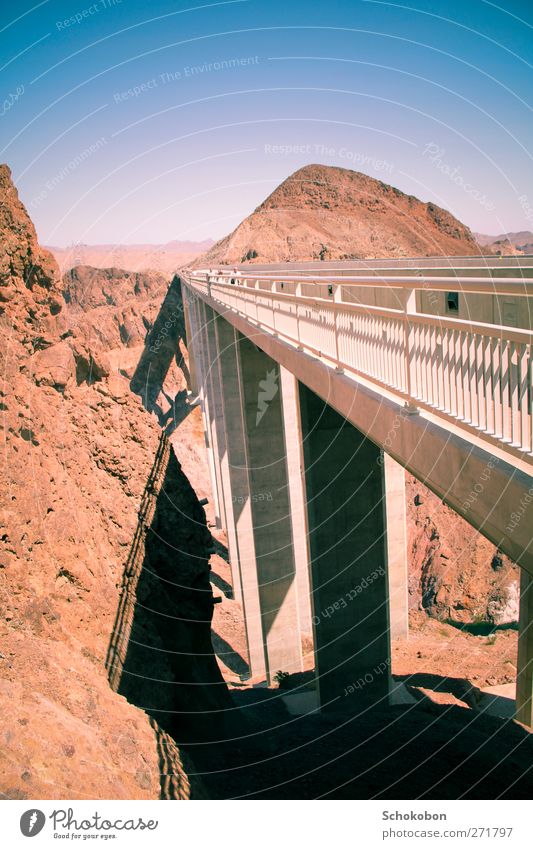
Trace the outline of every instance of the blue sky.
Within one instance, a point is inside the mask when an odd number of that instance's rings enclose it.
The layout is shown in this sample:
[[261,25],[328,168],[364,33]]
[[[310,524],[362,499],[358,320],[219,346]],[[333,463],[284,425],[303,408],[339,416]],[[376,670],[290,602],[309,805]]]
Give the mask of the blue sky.
[[475,230],[490,233],[533,228],[533,173],[531,147],[533,123],[533,5],[529,2],[435,2],[411,0],[413,5],[362,0],[305,3],[274,0],[235,0],[231,2],[140,2],[133,0],[14,2],[3,0],[0,30],[2,76],[0,160],[8,163],[42,241],[47,244],[160,242],[224,236],[288,175],[310,161],[356,169],[447,208]]

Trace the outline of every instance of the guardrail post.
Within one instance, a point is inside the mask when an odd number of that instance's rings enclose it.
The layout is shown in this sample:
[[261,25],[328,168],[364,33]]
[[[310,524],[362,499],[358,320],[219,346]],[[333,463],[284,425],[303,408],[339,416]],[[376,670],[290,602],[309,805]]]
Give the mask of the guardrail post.
[[334,325],[335,347],[335,359],[336,363],[335,372],[342,374],[344,370],[341,364],[339,356],[338,324],[337,321],[337,304],[342,303],[342,286],[337,284],[333,288],[333,305]]
[[[300,306],[297,299],[295,304],[296,310],[297,337],[297,351],[303,351],[303,347],[301,342],[300,333],[300,318],[299,316]],[[296,285],[295,290],[296,299],[302,298],[302,285],[299,281]]]
[[416,353],[410,339],[410,329],[409,316],[416,313],[416,289],[407,289],[403,291],[403,301],[405,319],[404,324],[404,345],[406,376],[406,391],[409,400],[405,403],[405,412],[409,414],[418,414],[418,408],[414,402],[414,388],[416,384],[416,377],[414,373],[415,366],[414,361]]
[[[271,297],[272,322],[273,334],[276,338],[278,335],[276,328],[276,321],[275,314],[276,316],[275,306],[276,302],[275,298]],[[276,282],[272,281],[270,285],[270,290],[271,296],[277,292]]]

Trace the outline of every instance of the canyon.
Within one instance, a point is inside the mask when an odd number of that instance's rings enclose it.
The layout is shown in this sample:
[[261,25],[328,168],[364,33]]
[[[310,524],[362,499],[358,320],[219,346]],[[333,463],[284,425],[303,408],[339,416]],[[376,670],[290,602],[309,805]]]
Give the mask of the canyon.
[[[2,610],[0,702],[5,721],[1,791],[7,798],[196,798],[247,793],[245,786],[255,769],[254,793],[271,797],[281,792],[312,797],[325,787],[334,788],[351,769],[342,733],[332,721],[309,717],[294,729],[275,691],[253,688],[248,680],[242,613],[232,593],[225,535],[215,527],[200,410],[192,396],[180,281],[173,263],[159,271],[65,263],[63,276],[52,254],[40,247],[33,225],[18,197],[7,166],[0,166],[0,319],[3,331],[1,404],[5,443],[1,543]],[[469,230],[446,211],[421,202],[371,178],[341,169],[309,166],[286,180],[236,231],[191,261],[203,264],[447,253],[476,256],[481,251]],[[512,681],[516,639],[513,629],[499,631],[486,649],[463,626],[510,626],[517,621],[517,568],[413,478],[408,477],[411,637],[409,645],[395,647],[393,673],[422,675],[439,654],[441,676],[468,675],[469,656],[476,655],[475,686]],[[324,731],[342,764],[340,773],[307,778],[295,788],[289,752],[299,740],[303,746]],[[449,724],[433,736],[430,746],[447,745],[471,723],[473,750],[493,720],[459,716],[468,686],[448,700]],[[401,720],[399,735],[408,741],[440,705],[426,697],[415,716]],[[348,730],[352,746],[370,730],[351,723]],[[501,752],[523,740],[518,726],[501,745]],[[263,740],[265,723],[284,725],[278,736]],[[371,718],[372,729],[390,720],[385,709]],[[304,639],[308,670],[313,662],[309,635]],[[320,764],[327,755],[324,743],[311,756]],[[273,769],[263,764],[279,750],[283,753]],[[371,779],[377,789],[384,781],[383,767]],[[521,760],[510,761],[509,776],[519,772]],[[249,728],[248,744],[231,742]],[[445,756],[435,770],[444,773],[451,763]],[[235,770],[216,780],[228,762]],[[303,755],[296,755],[297,767],[305,767]],[[417,754],[411,744],[407,760]]]

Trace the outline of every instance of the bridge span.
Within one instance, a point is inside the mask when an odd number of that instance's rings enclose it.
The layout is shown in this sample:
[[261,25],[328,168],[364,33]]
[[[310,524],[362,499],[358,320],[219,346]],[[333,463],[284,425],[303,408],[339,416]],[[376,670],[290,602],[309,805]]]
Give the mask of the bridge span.
[[533,259],[472,257],[241,266],[237,270],[181,272],[193,391],[200,395],[217,520],[226,529],[235,595],[242,601],[252,677],[272,681],[276,673],[302,670],[301,633],[313,633],[318,693],[321,709],[355,710],[347,694],[356,692],[357,710],[390,697],[390,640],[408,632],[405,473],[406,469],[520,566],[521,584],[516,717],[533,726],[533,558],[531,506],[533,499],[533,401],[532,370]]

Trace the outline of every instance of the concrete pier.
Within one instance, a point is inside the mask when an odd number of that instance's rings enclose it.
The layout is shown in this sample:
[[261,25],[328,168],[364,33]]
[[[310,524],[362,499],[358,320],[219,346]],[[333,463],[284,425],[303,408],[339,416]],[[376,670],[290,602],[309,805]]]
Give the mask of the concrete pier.
[[216,473],[214,458],[212,420],[210,409],[211,382],[210,365],[207,352],[206,321],[203,301],[196,299],[190,310],[190,317],[192,340],[192,350],[196,365],[196,371],[199,382],[199,398],[201,407],[208,466],[210,476],[216,527],[220,528],[223,524],[221,503],[222,499],[219,480]]
[[298,600],[299,623],[301,634],[311,638],[312,634],[309,549],[308,544],[307,517],[303,452],[298,385],[297,379],[286,369],[280,366],[281,387],[285,435],[287,450],[287,465],[289,493]]
[[222,451],[218,444],[219,434],[223,430],[221,419],[223,415],[220,402],[220,393],[218,389],[218,372],[216,347],[214,343],[213,312],[204,302],[200,302],[200,312],[203,367],[204,380],[203,409],[205,417],[208,436],[208,446],[211,451],[211,458],[213,466],[214,485],[216,490],[217,518],[217,528],[227,528],[226,503],[220,461]]
[[388,455],[384,454],[386,521],[388,576],[390,623],[391,639],[407,638],[409,632],[408,609],[408,569],[407,546],[406,503],[405,469]]
[[223,393],[219,392],[222,379],[219,360],[217,332],[216,333],[217,316],[209,306],[205,305],[204,341],[207,347],[207,353],[209,364],[209,380],[211,423],[213,434],[213,457],[215,469],[215,475],[220,487],[224,504],[221,510],[221,518],[227,534],[229,558],[232,575],[232,582],[234,598],[242,603],[242,592],[239,568],[239,561],[230,475],[223,401]]
[[521,574],[518,652],[516,702],[516,719],[529,727],[533,727],[533,576],[523,568]]
[[278,671],[301,671],[302,665],[287,469],[279,375],[274,363],[250,342],[244,339],[223,319],[216,320],[219,372],[224,388],[222,401],[235,539],[233,557],[238,558],[238,572],[242,589],[242,600],[252,676],[272,681]]
[[278,671],[295,672],[302,670],[302,656],[298,612],[295,562],[293,545],[286,451],[279,366],[249,340],[239,334],[238,345],[243,396],[253,529],[267,675],[271,682]]
[[385,520],[385,486],[382,454],[378,448],[309,389],[300,383],[300,403],[302,419],[313,596],[313,614],[317,678],[321,707],[352,712],[370,704],[388,704],[390,661]]
[[196,370],[196,358],[193,351],[193,336],[191,322],[189,300],[192,297],[182,285],[182,298],[184,317],[185,330],[187,343],[187,349],[189,353],[188,362],[190,382],[189,389],[193,395],[198,395],[199,389],[199,385]]
[[230,551],[232,571],[235,583],[240,587],[239,594],[243,611],[251,675],[260,679],[266,677],[266,666],[255,550],[247,449],[243,411],[242,385],[237,333],[225,320],[219,317],[215,324],[217,344],[219,374],[223,387],[222,402],[230,488],[230,499],[232,503],[233,525],[235,530],[234,545]]

